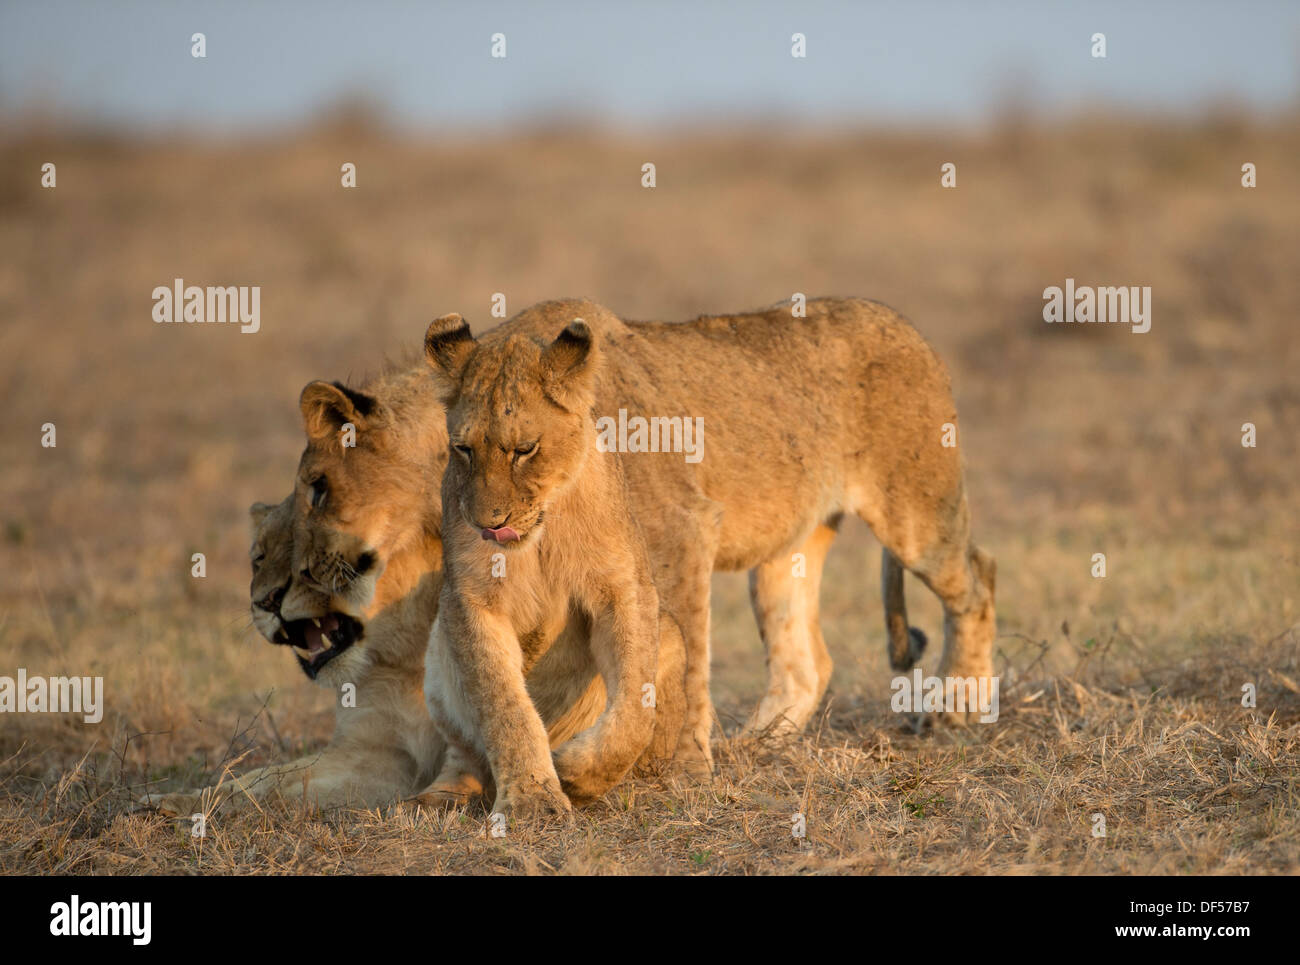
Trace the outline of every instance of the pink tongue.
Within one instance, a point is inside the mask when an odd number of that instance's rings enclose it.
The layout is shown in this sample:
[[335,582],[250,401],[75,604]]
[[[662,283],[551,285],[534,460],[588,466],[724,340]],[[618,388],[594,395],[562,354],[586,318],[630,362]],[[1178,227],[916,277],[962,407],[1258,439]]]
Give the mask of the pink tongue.
[[496,528],[483,528],[481,537],[485,540],[493,540],[499,543],[503,543],[520,540],[520,538],[517,532],[513,528],[506,526]]
[[338,629],[339,621],[337,617],[331,614],[320,618],[321,627],[317,627],[314,622],[307,620],[303,628],[304,640],[310,652],[316,653],[324,649],[323,634],[331,633]]
[[309,623],[304,629],[304,639],[307,645],[307,649],[313,653],[323,648],[322,633],[322,629],[316,627],[314,624]]

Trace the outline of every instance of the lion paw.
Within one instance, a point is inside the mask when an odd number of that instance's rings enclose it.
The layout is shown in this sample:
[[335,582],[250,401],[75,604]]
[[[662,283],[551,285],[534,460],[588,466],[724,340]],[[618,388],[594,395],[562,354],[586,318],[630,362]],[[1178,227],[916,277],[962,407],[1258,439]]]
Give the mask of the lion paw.
[[150,808],[170,817],[187,817],[202,810],[200,795],[196,792],[174,792],[163,794],[153,794],[147,793],[137,798],[137,804],[144,807]]
[[712,779],[713,765],[710,743],[707,735],[699,736],[683,730],[672,759],[673,769],[695,781],[707,782]]
[[415,796],[414,801],[422,807],[434,810],[444,810],[467,805],[477,795],[455,787],[433,784]]
[[999,703],[999,679],[986,667],[966,673],[948,671],[940,675],[944,682],[943,709],[927,716],[935,727],[946,728],[964,728],[995,721],[998,715]]
[[713,764],[710,755],[696,752],[684,754],[679,750],[670,763],[669,769],[670,773],[676,773],[692,781],[704,783],[711,781],[713,773]]
[[556,815],[569,815],[572,810],[571,802],[557,782],[553,786],[548,782],[544,784],[538,784],[535,789],[525,790],[518,787],[502,789],[492,807],[492,812],[502,814],[511,820],[528,821]]

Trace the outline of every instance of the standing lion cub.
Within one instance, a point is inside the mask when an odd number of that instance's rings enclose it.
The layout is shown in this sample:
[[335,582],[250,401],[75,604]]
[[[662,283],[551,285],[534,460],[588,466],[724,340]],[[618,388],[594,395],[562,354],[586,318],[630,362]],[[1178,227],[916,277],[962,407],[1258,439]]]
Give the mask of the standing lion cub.
[[[653,693],[659,650],[659,607],[642,536],[634,520],[618,455],[597,451],[592,406],[601,353],[589,328],[576,319],[548,344],[519,334],[489,345],[478,345],[460,315],[435,320],[426,336],[427,355],[446,408],[452,456],[442,482],[445,583],[426,656],[426,694],[431,715],[456,752],[455,762],[486,784],[489,777],[496,782],[495,812],[520,814],[570,809],[570,799],[596,798],[624,776],[650,743],[655,726]],[[594,725],[551,752],[542,718],[528,693],[527,678],[575,611],[590,620],[590,648],[607,693],[607,704]]]

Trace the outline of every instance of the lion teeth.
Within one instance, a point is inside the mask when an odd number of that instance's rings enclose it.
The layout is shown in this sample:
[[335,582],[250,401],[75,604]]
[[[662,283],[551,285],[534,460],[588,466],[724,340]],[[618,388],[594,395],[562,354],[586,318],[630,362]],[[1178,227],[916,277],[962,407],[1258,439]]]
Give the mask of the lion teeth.
[[319,618],[312,618],[312,621],[316,628],[321,628],[322,624]]
[[305,660],[310,661],[312,658],[311,652],[303,647],[293,646],[293,649],[298,656]]
[[276,636],[285,640],[288,641],[289,637],[286,630],[282,627],[278,629]]
[[322,633],[321,637],[324,649],[331,649],[333,646],[333,644],[329,637],[327,633]]

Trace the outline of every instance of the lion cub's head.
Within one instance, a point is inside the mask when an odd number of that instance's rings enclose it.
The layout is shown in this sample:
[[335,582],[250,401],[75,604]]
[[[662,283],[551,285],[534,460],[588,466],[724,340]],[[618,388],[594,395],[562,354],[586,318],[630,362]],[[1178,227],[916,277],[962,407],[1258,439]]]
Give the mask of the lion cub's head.
[[589,425],[599,353],[591,330],[577,318],[547,345],[517,334],[476,342],[462,317],[454,314],[437,319],[427,329],[425,353],[447,413],[447,430],[451,452],[443,493],[454,494],[444,506],[445,526],[462,525],[506,547],[522,545],[540,535],[548,507],[581,471],[593,443]]
[[294,578],[292,567],[293,551],[294,495],[274,506],[256,502],[250,509],[253,529],[253,541],[250,553],[252,572],[250,594],[253,623],[260,633],[272,643],[291,647],[301,668],[308,677],[327,686],[356,679],[360,666],[367,658],[360,645],[364,635],[363,623],[337,608],[330,597],[304,585]]
[[[431,566],[441,564],[439,484],[446,459],[445,419],[425,369],[422,365],[411,371],[391,373],[361,391],[322,381],[308,383],[299,400],[308,442],[300,460],[293,498],[294,577],[307,587],[331,596],[354,616],[372,616],[379,608],[406,593]],[[394,558],[401,557],[400,573],[383,582],[388,594],[380,592],[380,578]]]

